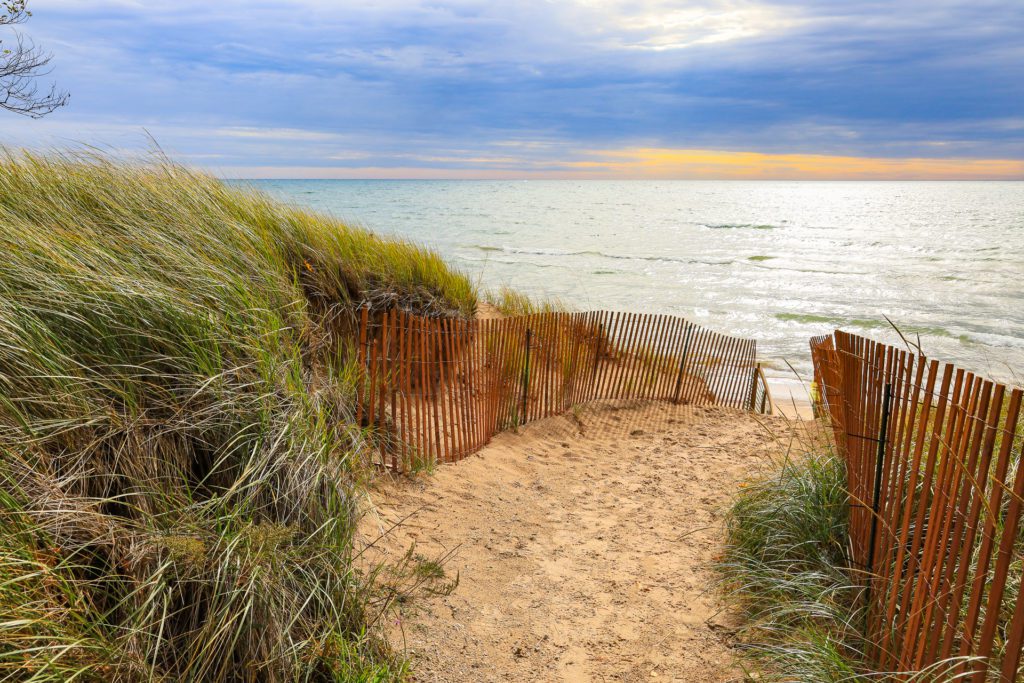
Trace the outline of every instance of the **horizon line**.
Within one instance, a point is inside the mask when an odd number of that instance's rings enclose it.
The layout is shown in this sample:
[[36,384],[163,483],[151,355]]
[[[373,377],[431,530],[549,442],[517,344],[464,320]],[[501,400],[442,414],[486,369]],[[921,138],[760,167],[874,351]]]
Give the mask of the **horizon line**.
[[513,181],[542,179],[573,180],[757,180],[761,181],[828,180],[843,181],[1024,180],[1024,159],[991,158],[882,157],[798,153],[777,153],[689,148],[631,147],[618,149],[579,149],[565,160],[500,157],[490,165],[478,159],[466,159],[477,163],[463,166],[399,165],[380,164],[383,159],[361,165],[338,166],[312,165],[209,166],[210,170],[221,176],[239,179],[312,179],[504,180]]
[[937,182],[1024,182],[1024,177],[983,177],[979,178],[965,177],[938,178],[920,177],[885,178],[751,178],[717,177],[694,178],[594,177],[462,177],[451,176],[423,177],[399,176],[392,177],[370,176],[335,177],[315,176],[298,177],[294,176],[216,176],[223,180],[232,181],[350,181],[354,182],[369,181],[444,182],[549,182],[553,181],[564,182],[736,182],[740,183],[751,182]]

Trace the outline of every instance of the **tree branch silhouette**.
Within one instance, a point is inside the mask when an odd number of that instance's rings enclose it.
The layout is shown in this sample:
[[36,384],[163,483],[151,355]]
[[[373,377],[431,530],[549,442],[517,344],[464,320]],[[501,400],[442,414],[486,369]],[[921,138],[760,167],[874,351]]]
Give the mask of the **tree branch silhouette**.
[[[69,94],[59,89],[52,83],[48,89],[40,90],[37,80],[51,72],[48,67],[53,55],[43,50],[19,32],[15,31],[13,42],[0,40],[0,108],[32,118],[39,118],[68,103]],[[0,17],[0,26],[11,26],[24,23],[33,15],[27,8],[27,0],[8,0],[0,3],[3,13]]]

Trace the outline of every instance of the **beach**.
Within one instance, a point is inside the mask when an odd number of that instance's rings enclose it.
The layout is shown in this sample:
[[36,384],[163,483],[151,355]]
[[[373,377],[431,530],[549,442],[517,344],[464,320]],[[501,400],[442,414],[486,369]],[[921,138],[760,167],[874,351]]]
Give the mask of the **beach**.
[[788,449],[790,434],[800,426],[787,420],[721,408],[606,402],[588,406],[577,421],[568,416],[552,417],[500,435],[472,457],[418,476],[380,479],[367,494],[369,509],[359,528],[365,563],[394,562],[411,548],[425,558],[442,558],[446,577],[459,579],[452,594],[414,597],[386,625],[393,641],[413,659],[416,680],[442,683],[521,680],[580,682],[610,680],[726,681],[741,676],[732,646],[736,623],[716,585],[714,563],[722,551],[725,513],[737,490],[772,468]]

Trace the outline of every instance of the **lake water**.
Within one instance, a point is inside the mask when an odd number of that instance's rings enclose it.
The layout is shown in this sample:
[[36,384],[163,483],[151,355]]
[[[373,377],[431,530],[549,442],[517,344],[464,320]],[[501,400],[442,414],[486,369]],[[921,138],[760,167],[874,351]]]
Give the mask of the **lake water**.
[[896,339],[886,315],[908,336],[919,336],[927,354],[1003,380],[1024,381],[1024,182],[512,181],[249,181],[289,203],[305,205],[385,234],[398,235],[432,247],[486,287],[509,285],[537,296],[559,298],[577,309],[613,309],[677,314],[719,331],[758,339],[758,351],[778,381],[809,373],[808,338],[838,327],[890,342]]

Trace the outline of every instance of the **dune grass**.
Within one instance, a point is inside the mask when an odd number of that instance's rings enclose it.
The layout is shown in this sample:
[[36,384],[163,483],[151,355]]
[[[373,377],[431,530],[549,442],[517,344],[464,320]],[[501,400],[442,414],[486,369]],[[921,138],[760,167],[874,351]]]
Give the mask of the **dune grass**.
[[569,310],[565,304],[556,298],[551,298],[540,300],[535,299],[520,291],[507,287],[503,287],[496,289],[486,292],[486,300],[498,310],[503,316],[508,317],[524,316],[544,313],[565,312]]
[[726,547],[719,567],[727,592],[746,616],[738,637],[749,679],[767,683],[870,683],[889,682],[951,683],[964,677],[957,670],[964,660],[958,657],[940,661],[924,670],[908,672],[880,672],[872,669],[864,655],[871,646],[863,635],[865,599],[849,556],[848,519],[849,498],[846,488],[845,464],[827,443],[801,444],[801,453],[783,460],[774,475],[747,486],[737,497],[728,515]]
[[0,680],[61,681],[380,681],[401,678],[405,667],[367,627],[384,607],[369,581],[353,568],[352,537],[366,436],[352,421],[355,371],[348,349],[357,306],[401,307],[423,315],[470,316],[477,305],[471,282],[428,251],[286,206],[165,161],[125,163],[90,154],[36,155],[18,153],[0,159],[0,407]]
[[861,590],[851,583],[846,552],[848,499],[845,487],[845,464],[827,450],[812,450],[798,457],[782,462],[776,474],[747,486],[738,496],[728,516],[726,551],[720,567],[727,586],[747,616],[741,639],[747,659],[763,681],[850,681],[861,673],[858,598]]

